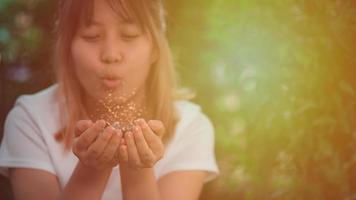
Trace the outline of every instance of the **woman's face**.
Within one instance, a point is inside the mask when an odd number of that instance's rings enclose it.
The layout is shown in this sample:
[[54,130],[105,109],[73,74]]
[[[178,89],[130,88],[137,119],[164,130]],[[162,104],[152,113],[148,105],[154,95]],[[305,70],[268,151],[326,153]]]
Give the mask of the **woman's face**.
[[89,26],[81,25],[73,39],[71,47],[71,53],[74,64],[76,74],[87,95],[97,100],[105,98],[109,92],[118,97],[127,98],[144,86],[150,67],[154,61],[153,50],[153,45],[149,36],[143,32],[137,24],[121,20],[106,1],[94,0],[94,13],[92,22]]

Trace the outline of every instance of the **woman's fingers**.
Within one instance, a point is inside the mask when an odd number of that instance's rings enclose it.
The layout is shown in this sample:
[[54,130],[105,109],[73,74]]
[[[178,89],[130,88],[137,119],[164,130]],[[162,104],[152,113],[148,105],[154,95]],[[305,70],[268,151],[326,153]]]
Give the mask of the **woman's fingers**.
[[147,124],[144,119],[139,119],[136,121],[136,125],[140,127],[143,133],[144,137],[146,140],[149,146],[150,146],[150,143],[152,143],[156,141],[157,139],[157,135],[154,134],[151,129]]
[[125,138],[127,145],[128,158],[128,162],[131,167],[135,169],[139,168],[141,165],[140,159],[136,148],[135,141],[134,142],[132,131],[131,133],[130,131],[125,133]]
[[104,151],[104,150],[111,138],[115,133],[115,130],[111,127],[107,127],[98,137],[89,147],[86,153],[87,158],[90,160],[95,159],[95,160],[99,158]]
[[116,165],[118,161],[128,163],[131,167],[136,169],[144,167],[151,167],[163,156],[164,148],[161,138],[164,133],[164,127],[162,122],[157,120],[152,120],[147,123],[144,119],[140,119],[135,122],[137,127],[132,131],[126,132],[124,136],[120,130],[116,130],[110,126],[105,128],[106,124],[104,120],[100,120],[93,124],[90,120],[82,120],[77,123],[75,135],[79,137],[76,142],[76,148],[82,150],[82,157],[85,162],[94,164],[94,166],[102,167],[110,165],[111,166]]
[[103,152],[98,159],[100,163],[109,163],[113,165],[117,164],[118,160],[116,160],[116,153],[118,148],[120,144],[120,139],[121,141],[122,134],[120,130],[114,130],[113,134],[111,138],[108,142]]
[[76,148],[82,151],[82,150],[86,150],[93,142],[97,137],[100,132],[102,132],[105,126],[105,122],[104,120],[100,120],[96,122],[95,123],[93,126],[89,128],[82,134],[81,135],[76,142]]
[[144,137],[148,145],[154,154],[159,157],[159,158],[163,156],[163,151],[164,151],[162,142],[160,138],[154,133],[145,121],[146,120],[140,119],[136,122],[138,126],[139,125],[142,131]]
[[[90,120],[80,120],[76,125],[76,131],[75,133],[77,137],[74,143],[73,147],[73,151],[81,161],[87,165],[95,168],[100,169],[108,167],[112,167],[116,165],[120,162],[130,162],[132,166],[139,167],[140,165],[140,159],[138,155],[132,133],[130,133],[128,138],[124,139],[122,131],[120,129],[116,129],[112,126],[107,126],[107,124],[104,120],[100,120],[93,124]],[[130,152],[129,150],[128,146],[130,146]]]
[[117,153],[119,156],[119,162],[122,163],[127,163],[128,161],[127,143],[126,143],[125,139],[125,135],[126,134],[122,133],[122,139],[121,139],[119,148]]
[[[119,149],[119,162],[122,163],[127,163],[128,161],[128,156],[127,145],[125,144],[120,144]],[[122,142],[124,140],[123,138]]]
[[153,132],[161,138],[162,138],[165,133],[165,128],[163,124],[160,120],[149,120],[147,123],[149,127],[153,130]]
[[93,122],[90,120],[81,120],[77,122],[76,125],[74,133],[75,133],[75,137],[78,137],[79,136],[85,131],[93,125]]
[[141,129],[138,125],[134,129],[134,134],[133,132],[134,137],[134,140],[136,145],[137,151],[139,155],[141,163],[145,167],[153,167],[153,164],[154,166],[156,160],[155,156],[150,148],[146,142]]

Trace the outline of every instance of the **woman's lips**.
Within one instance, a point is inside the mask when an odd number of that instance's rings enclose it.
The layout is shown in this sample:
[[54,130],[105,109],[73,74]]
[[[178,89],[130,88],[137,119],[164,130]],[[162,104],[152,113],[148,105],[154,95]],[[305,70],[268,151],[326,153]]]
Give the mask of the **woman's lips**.
[[118,87],[122,84],[122,80],[119,78],[115,78],[105,77],[101,79],[104,86],[108,88],[113,89]]

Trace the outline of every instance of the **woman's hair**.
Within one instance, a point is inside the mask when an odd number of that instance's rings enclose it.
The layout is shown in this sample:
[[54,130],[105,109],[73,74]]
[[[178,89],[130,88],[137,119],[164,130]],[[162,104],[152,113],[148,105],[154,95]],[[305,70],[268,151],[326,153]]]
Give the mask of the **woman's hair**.
[[[166,145],[174,133],[175,126],[178,120],[177,114],[175,111],[174,102],[177,98],[176,91],[176,80],[171,53],[165,34],[164,10],[161,0],[106,0],[113,10],[123,19],[133,20],[148,34],[153,38],[154,48],[158,55],[156,62],[152,65],[146,82],[146,93],[150,94],[147,103],[147,107],[152,109],[149,114],[149,118],[161,120],[164,124],[166,128],[166,132],[163,137],[163,141]],[[81,22],[88,23],[93,15],[93,0],[61,0],[59,6],[58,19],[56,23],[56,37],[54,51],[54,65],[59,88],[59,96],[64,98],[62,104],[61,117],[63,128],[56,136],[56,139],[63,142],[68,150],[72,143],[74,135],[73,135],[76,122],[84,117],[86,112],[84,107],[83,98],[84,90],[80,84],[75,72],[71,55],[71,43]]]

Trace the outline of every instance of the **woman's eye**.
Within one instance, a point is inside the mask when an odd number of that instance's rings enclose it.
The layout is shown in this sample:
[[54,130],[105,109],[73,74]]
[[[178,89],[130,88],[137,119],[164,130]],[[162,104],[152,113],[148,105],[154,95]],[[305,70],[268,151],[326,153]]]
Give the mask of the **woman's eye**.
[[86,35],[82,36],[82,38],[88,41],[95,41],[99,39],[100,37],[100,35]]
[[139,37],[141,35],[137,34],[122,34],[122,38],[124,38],[126,40],[133,40]]

